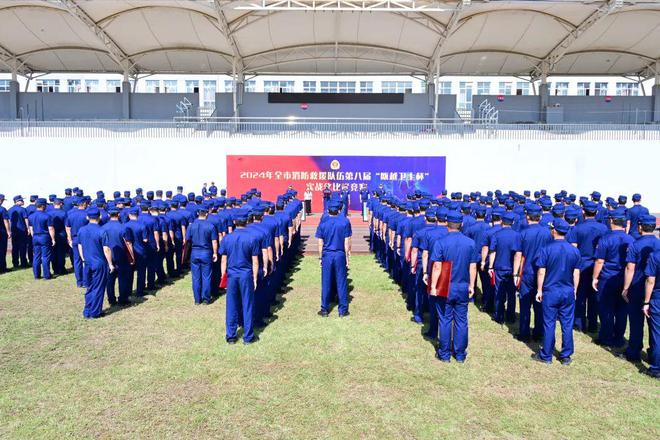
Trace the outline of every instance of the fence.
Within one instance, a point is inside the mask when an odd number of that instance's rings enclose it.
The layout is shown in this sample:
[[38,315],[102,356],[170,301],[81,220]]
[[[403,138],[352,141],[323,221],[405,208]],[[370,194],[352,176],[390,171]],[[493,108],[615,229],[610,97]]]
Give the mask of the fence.
[[31,137],[60,138],[225,138],[234,137],[322,138],[362,139],[367,138],[390,139],[408,138],[485,140],[489,139],[508,140],[637,140],[660,141],[660,125],[644,124],[491,124],[480,121],[467,122],[455,120],[393,119],[343,119],[255,118],[234,119],[230,118],[181,118],[174,121],[92,121],[0,121],[0,138]]

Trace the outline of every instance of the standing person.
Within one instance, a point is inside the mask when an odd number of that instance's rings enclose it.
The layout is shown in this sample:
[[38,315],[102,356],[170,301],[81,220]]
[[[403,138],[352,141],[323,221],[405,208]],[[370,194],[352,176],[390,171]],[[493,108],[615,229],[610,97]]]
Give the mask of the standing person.
[[644,215],[649,215],[649,210],[645,207],[641,205],[641,194],[634,194],[632,197],[633,205],[627,212],[626,216],[627,218],[627,222],[626,231],[632,236],[636,239],[640,237],[640,233],[638,229],[638,222],[640,217]]
[[21,268],[29,268],[27,254],[28,228],[27,211],[24,207],[24,198],[20,195],[13,197],[14,205],[8,211],[9,218],[12,249],[12,264],[14,269]]
[[35,279],[41,279],[43,269],[43,278],[47,280],[51,278],[51,274],[50,267],[53,247],[55,246],[55,230],[53,226],[53,220],[51,216],[45,212],[47,204],[46,199],[40,198],[36,201],[36,211],[29,217],[29,230],[30,234],[33,238],[33,273]]
[[580,273],[580,253],[576,248],[566,242],[565,237],[569,230],[569,224],[561,219],[555,219],[551,224],[554,241],[541,250],[537,259],[538,273],[536,300],[542,304],[544,328],[543,344],[538,353],[532,355],[533,360],[545,363],[551,363],[555,345],[555,331],[557,318],[560,322],[562,335],[562,346],[559,356],[559,360],[562,365],[570,365],[574,351],[573,336],[573,328],[575,301]]
[[110,253],[105,253],[103,249],[103,242],[101,226],[99,225],[101,212],[96,206],[87,209],[87,215],[89,223],[78,231],[78,251],[84,264],[86,285],[85,302],[83,313],[84,318],[89,319],[94,319],[103,316],[102,310],[104,294],[107,286],[108,273],[114,271]]
[[235,229],[232,233],[224,237],[220,245],[219,255],[222,255],[221,266],[222,274],[227,273],[227,284],[226,295],[227,299],[226,312],[226,341],[230,344],[236,343],[238,326],[242,319],[243,329],[243,343],[247,345],[255,342],[259,339],[253,332],[253,319],[254,291],[256,290],[259,267],[258,257],[261,251],[258,241],[254,235],[246,229],[248,218],[248,213],[241,209],[236,212],[234,217]]
[[72,263],[77,286],[80,287],[85,287],[83,263],[78,250],[78,233],[81,228],[88,224],[86,209],[87,202],[84,198],[76,196],[73,201],[75,207],[68,212],[65,222],[65,228],[69,245],[72,249]]
[[340,318],[349,315],[348,306],[348,291],[347,272],[350,265],[350,240],[352,233],[350,221],[344,216],[339,216],[340,206],[339,201],[333,201],[328,204],[328,218],[318,226],[315,236],[318,240],[318,249],[322,280],[321,307],[318,314],[323,317],[327,317],[329,313],[332,288],[334,284],[339,298],[339,304],[338,309]]
[[660,348],[657,347],[660,340],[660,285],[657,281],[660,276],[660,251],[656,251],[649,257],[645,272],[646,279],[645,284],[645,295],[642,310],[648,320],[649,330],[649,338],[650,346],[648,351],[649,357],[649,368],[644,372],[653,378],[660,378]]
[[552,242],[553,238],[549,229],[540,225],[541,208],[535,204],[527,208],[527,226],[521,233],[521,242],[522,260],[519,266],[514,267],[514,284],[519,286],[520,316],[518,340],[528,342],[531,336],[531,309],[534,309],[534,339],[539,341],[543,334],[542,304],[534,300],[537,292],[538,266],[536,260],[541,249]]
[[[430,294],[437,298],[434,303],[439,321],[439,343],[436,357],[443,362],[449,362],[452,351],[457,362],[463,363],[467,355],[466,350],[468,343],[468,302],[473,297],[478,262],[479,258],[474,241],[459,231],[463,220],[461,213],[451,212],[447,215],[448,234],[434,243],[430,258],[433,263]],[[449,270],[448,292],[439,292],[437,286],[443,270]]]
[[[148,235],[147,230],[144,224],[138,221],[138,217],[140,213],[140,207],[131,207],[128,212],[129,220],[126,224],[126,228],[130,230],[133,237],[133,249],[134,261],[133,270],[136,276],[136,296],[140,297],[144,295],[146,276],[148,249]],[[133,276],[131,273],[131,287],[133,284]]]
[[575,310],[575,329],[584,332],[595,333],[598,329],[598,309],[596,293],[592,286],[596,247],[600,239],[609,232],[607,226],[597,221],[596,217],[598,210],[598,204],[587,200],[584,204],[584,220],[569,231],[566,238],[568,242],[577,247],[581,255],[581,272],[577,295]]
[[595,343],[609,347],[622,347],[625,343],[624,336],[627,324],[627,305],[621,295],[623,288],[626,255],[628,247],[635,240],[625,232],[626,218],[622,212],[612,210],[609,214],[611,230],[601,238],[596,249],[592,286],[597,293],[600,321],[601,325],[598,338]]
[[505,302],[506,304],[506,318],[507,322],[511,323],[515,322],[515,318],[516,300],[515,296],[516,288],[513,277],[513,267],[520,267],[521,254],[521,234],[512,229],[516,216],[511,212],[507,212],[502,217],[502,229],[497,232],[492,236],[489,248],[490,250],[490,266],[489,275],[495,278],[495,305],[494,320],[500,324],[504,322],[505,318]]
[[[107,282],[107,293],[108,301],[111,306],[118,304],[121,306],[130,305],[129,297],[132,291],[132,265],[135,261],[133,249],[133,244],[134,240],[132,230],[120,222],[120,211],[116,208],[110,208],[109,213],[110,219],[106,224],[102,226],[102,242],[105,254],[110,254],[112,263],[114,270],[109,274]],[[119,297],[115,297],[115,282],[118,282]]]
[[201,206],[198,211],[198,219],[190,225],[186,231],[185,240],[191,244],[191,254],[190,258],[192,277],[192,285],[195,304],[210,304],[212,288],[212,265],[218,260],[218,233],[214,224],[207,220],[208,216],[208,208]]
[[5,200],[4,194],[0,194],[0,274],[7,272],[7,268],[6,257],[8,246],[8,240],[11,239],[11,225],[10,225],[8,212],[2,205]]
[[642,215],[637,220],[639,238],[628,247],[626,259],[627,264],[624,275],[624,283],[622,295],[624,299],[628,304],[628,312],[630,327],[628,346],[625,353],[625,358],[632,362],[640,362],[643,345],[644,327],[644,315],[642,310],[645,294],[645,273],[649,257],[652,253],[660,249],[660,241],[654,234],[656,226],[656,218],[651,215]]
[[332,195],[332,191],[330,188],[330,184],[326,183],[325,187],[322,192],[323,196],[323,213],[327,212],[327,206],[330,201]]
[[54,273],[58,275],[65,275],[66,271],[65,267],[66,257],[69,251],[65,224],[67,215],[63,208],[63,199],[55,198],[53,202],[53,208],[49,211],[49,215],[52,217],[54,230],[55,230],[55,245],[53,249],[53,256],[52,260]]
[[313,194],[312,189],[308,187],[304,193],[304,199],[305,211],[306,215],[311,215],[312,211],[312,200]]
[[146,248],[147,252],[146,257],[147,272],[146,279],[146,291],[153,291],[156,287],[156,283],[157,253],[159,249],[160,237],[160,232],[158,228],[158,222],[155,216],[149,213],[150,206],[147,201],[140,206],[141,210],[141,213],[138,219],[145,227],[147,234],[148,240]]

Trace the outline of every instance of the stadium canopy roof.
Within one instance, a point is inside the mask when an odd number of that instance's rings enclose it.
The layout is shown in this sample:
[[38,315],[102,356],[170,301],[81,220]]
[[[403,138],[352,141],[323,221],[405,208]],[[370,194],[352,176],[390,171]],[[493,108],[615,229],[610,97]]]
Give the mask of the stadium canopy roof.
[[588,0],[521,1],[475,0],[432,1],[414,0],[382,1],[334,0],[171,1],[43,0],[0,0],[0,70],[26,75],[41,72],[187,73],[308,74],[520,75],[538,78],[544,73],[559,75],[627,75],[654,76],[660,64],[660,1]]

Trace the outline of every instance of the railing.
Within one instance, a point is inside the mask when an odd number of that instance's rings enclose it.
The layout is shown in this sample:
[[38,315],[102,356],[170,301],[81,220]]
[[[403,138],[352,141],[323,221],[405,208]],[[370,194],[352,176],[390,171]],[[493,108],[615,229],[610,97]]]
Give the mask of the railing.
[[404,138],[453,139],[548,140],[560,139],[573,140],[645,140],[660,141],[660,124],[491,124],[480,121],[467,122],[454,120],[410,119],[334,119],[312,118],[179,118],[174,121],[16,121],[0,121],[0,138],[30,137],[61,138],[216,138],[243,137],[311,138],[396,139]]

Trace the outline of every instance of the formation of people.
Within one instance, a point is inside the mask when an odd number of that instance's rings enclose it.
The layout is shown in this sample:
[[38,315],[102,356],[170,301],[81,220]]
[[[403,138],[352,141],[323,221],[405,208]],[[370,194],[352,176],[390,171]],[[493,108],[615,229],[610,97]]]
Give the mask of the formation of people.
[[[402,200],[379,188],[371,193],[366,205],[369,212],[370,246],[380,263],[400,286],[413,322],[420,325],[428,321],[429,329],[424,336],[437,342],[436,358],[448,363],[452,356],[459,362],[466,360],[468,340],[468,303],[476,299],[482,311],[490,314],[496,323],[515,325],[517,308],[519,312],[517,340],[540,342],[540,350],[531,357],[538,362],[552,363],[554,350],[556,322],[560,321],[562,340],[558,358],[563,365],[570,365],[574,351],[573,331],[594,334],[594,341],[632,362],[641,362],[645,320],[648,324],[650,345],[647,352],[650,366],[646,373],[654,377],[660,377],[660,292],[656,279],[660,265],[660,241],[656,235],[656,219],[641,203],[641,195],[635,194],[629,207],[626,195],[602,200],[598,191],[579,199],[563,190],[551,197],[543,190],[533,193],[500,192],[443,193],[439,198],[415,190]],[[628,341],[624,336],[629,327]]]
[[265,325],[265,320],[272,316],[270,310],[282,289],[286,274],[299,247],[302,203],[297,199],[297,192],[291,187],[274,202],[262,200],[260,192],[254,188],[239,197],[228,197],[226,192],[213,185],[203,188],[204,195],[184,194],[181,185],[175,191],[144,191],[138,187],[133,197],[129,191],[113,193],[112,199],[107,199],[102,191],[98,191],[94,200],[79,188],[67,188],[63,199],[51,194],[47,199],[31,195],[28,206],[20,194],[13,198],[14,205],[8,210],[2,206],[6,198],[0,193],[0,272],[7,272],[6,253],[11,241],[11,261],[14,269],[32,267],[34,279],[50,279],[55,275],[66,275],[65,260],[70,259],[77,286],[86,289],[83,315],[86,319],[103,317],[104,296],[111,306],[130,306],[130,296],[144,296],[191,270],[194,304],[210,304],[224,288],[227,294],[226,339],[228,343],[236,343],[239,327],[243,328],[243,343],[248,344],[257,340],[253,329]]

